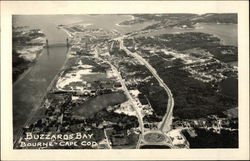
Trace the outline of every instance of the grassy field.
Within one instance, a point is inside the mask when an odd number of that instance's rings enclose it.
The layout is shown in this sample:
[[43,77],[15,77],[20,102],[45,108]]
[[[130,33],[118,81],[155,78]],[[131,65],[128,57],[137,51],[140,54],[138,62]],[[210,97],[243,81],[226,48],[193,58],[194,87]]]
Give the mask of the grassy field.
[[164,135],[157,133],[148,133],[150,134],[146,134],[144,137],[145,141],[150,142],[161,142],[165,140],[165,139]]

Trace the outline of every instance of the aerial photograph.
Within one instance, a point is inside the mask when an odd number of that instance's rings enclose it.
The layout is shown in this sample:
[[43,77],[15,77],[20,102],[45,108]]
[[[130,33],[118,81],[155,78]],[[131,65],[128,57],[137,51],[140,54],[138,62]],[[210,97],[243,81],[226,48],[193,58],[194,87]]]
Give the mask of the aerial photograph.
[[13,149],[136,149],[200,149],[223,148],[239,148],[238,126],[238,13],[205,13],[201,14],[181,13],[158,13],[156,14],[89,14],[19,15],[12,15],[12,93],[13,141]]

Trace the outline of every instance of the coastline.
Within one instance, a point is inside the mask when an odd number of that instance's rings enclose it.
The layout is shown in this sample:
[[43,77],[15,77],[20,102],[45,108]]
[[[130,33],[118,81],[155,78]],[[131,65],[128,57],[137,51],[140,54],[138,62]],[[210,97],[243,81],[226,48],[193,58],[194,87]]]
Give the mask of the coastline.
[[19,82],[33,69],[34,65],[34,63],[36,63],[38,61],[42,54],[44,49],[44,45],[43,44],[43,48],[40,52],[39,51],[36,55],[35,61],[31,63],[29,67],[25,70],[24,71],[23,73],[19,75],[17,79],[13,82],[13,88],[17,83],[18,85],[18,81]]
[[[42,30],[40,29],[33,29],[28,26],[18,26],[13,29],[13,38],[19,39],[23,37],[29,37],[29,40],[24,39],[23,42],[15,44],[15,46],[13,43],[12,52],[15,51],[18,53],[18,57],[22,58],[24,62],[18,63],[20,64],[14,67],[13,64],[13,52],[12,54],[12,85],[13,87],[21,81],[31,70],[42,54],[43,52],[46,40],[46,36]],[[20,69],[24,69],[17,73],[16,74],[13,70]],[[35,37],[31,36],[27,36],[27,34],[31,34],[36,35]],[[14,34],[14,33],[18,31],[18,33]],[[30,42],[27,45],[26,42]]]
[[[125,21],[120,21],[120,22],[115,24],[116,26],[123,27],[128,27],[132,25],[121,25],[120,23],[124,22]],[[126,21],[130,20],[130,21],[135,19],[136,18],[132,15],[128,15],[130,16],[130,19],[124,20]]]
[[[19,75],[17,79],[13,82],[13,87],[17,84],[30,72],[33,67],[33,65],[29,66],[26,70],[25,69],[23,73]],[[13,78],[12,79],[13,81]]]
[[69,33],[71,32],[67,31],[64,27],[62,27],[59,29],[63,31],[71,38],[73,38],[73,35]]

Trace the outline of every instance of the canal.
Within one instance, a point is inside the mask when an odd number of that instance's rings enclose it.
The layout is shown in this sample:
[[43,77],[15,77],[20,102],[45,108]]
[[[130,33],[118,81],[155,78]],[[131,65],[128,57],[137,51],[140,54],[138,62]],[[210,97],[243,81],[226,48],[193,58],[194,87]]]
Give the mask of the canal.
[[172,34],[190,32],[200,32],[204,33],[211,34],[221,39],[221,43],[225,45],[239,46],[238,45],[238,25],[236,24],[224,24],[206,23],[200,23],[195,25],[195,28],[190,28],[192,29],[186,28],[188,29],[172,28],[165,28],[154,31],[144,34],[141,35],[146,36],[151,36],[163,34]]
[[26,121],[29,117],[29,113],[31,113],[31,109],[36,110],[38,107],[40,102],[46,93],[47,88],[55,76],[59,71],[65,61],[67,51],[67,47],[56,47],[54,48],[44,49],[41,55],[38,60],[32,68],[30,72],[21,80],[13,86],[13,131],[15,135],[19,129]]
[[[60,70],[66,59],[67,47],[58,47],[44,48],[36,63],[32,66],[30,70],[23,78],[13,85],[13,129],[14,141],[16,136],[20,130],[31,117],[31,116],[39,107],[43,97],[45,96],[47,89],[53,79]],[[59,43],[65,43],[67,36],[64,32],[56,28],[57,24],[50,18],[41,16],[13,16],[13,26],[27,26],[31,28],[37,28],[42,30],[45,34],[50,44]]]

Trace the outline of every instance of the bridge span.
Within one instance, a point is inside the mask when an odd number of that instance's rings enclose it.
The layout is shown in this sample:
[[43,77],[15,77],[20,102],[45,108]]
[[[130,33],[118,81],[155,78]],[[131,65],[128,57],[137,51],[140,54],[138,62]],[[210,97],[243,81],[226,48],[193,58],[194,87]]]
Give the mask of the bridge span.
[[65,42],[62,42],[52,43],[50,44],[48,40],[47,38],[46,40],[45,48],[46,46],[46,48],[55,47],[69,47],[73,44],[70,44],[68,39],[67,37]]

